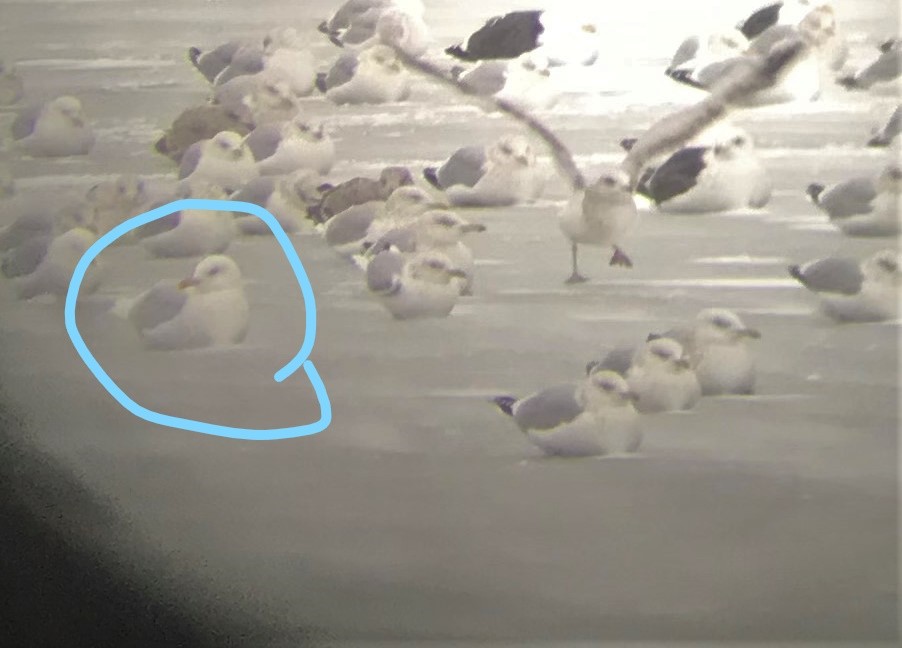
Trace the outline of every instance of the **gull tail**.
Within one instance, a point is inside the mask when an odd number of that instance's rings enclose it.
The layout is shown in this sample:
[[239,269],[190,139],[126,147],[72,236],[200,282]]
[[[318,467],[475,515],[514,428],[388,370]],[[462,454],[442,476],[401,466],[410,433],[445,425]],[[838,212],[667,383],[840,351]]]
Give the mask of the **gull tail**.
[[492,399],[492,402],[504,413],[509,416],[513,416],[513,407],[518,399],[512,396],[499,396]]

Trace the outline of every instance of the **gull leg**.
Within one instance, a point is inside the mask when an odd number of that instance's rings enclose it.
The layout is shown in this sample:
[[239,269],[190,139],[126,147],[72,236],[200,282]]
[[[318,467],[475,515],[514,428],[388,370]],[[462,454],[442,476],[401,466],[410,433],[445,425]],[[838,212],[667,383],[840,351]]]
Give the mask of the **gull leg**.
[[572,260],[572,274],[566,281],[567,284],[581,283],[587,281],[587,278],[579,274],[577,264],[577,244],[573,243],[571,248]]
[[616,245],[613,248],[614,252],[610,260],[609,265],[614,266],[621,266],[631,268],[633,264],[629,257]]

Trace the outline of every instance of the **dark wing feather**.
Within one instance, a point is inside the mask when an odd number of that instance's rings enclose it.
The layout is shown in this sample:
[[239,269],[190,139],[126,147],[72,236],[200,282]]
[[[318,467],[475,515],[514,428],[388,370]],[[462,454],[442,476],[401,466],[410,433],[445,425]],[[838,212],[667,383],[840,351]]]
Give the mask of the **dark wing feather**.
[[686,147],[676,152],[656,170],[648,183],[649,192],[656,203],[660,204],[674,197],[682,194],[695,186],[698,176],[705,167],[704,155],[709,149],[705,147]]

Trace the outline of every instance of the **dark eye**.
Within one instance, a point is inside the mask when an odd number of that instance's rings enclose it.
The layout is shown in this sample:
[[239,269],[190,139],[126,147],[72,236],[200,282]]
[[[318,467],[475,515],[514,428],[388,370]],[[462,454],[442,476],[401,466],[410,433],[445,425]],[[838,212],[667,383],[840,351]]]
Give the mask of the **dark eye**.
[[217,275],[221,271],[221,267],[215,266],[208,270],[208,275],[211,276]]
[[452,227],[456,224],[454,220],[450,218],[446,217],[439,217],[436,221],[437,224],[444,227]]
[[653,352],[654,354],[663,359],[668,359],[672,356],[669,351],[665,349],[654,349]]
[[611,177],[607,176],[603,178],[603,183],[607,186],[611,187],[615,185],[616,181]]
[[735,137],[737,138],[734,138],[733,142],[736,146],[740,146],[744,145],[745,141],[744,138],[740,137]]
[[897,271],[898,267],[897,263],[891,260],[887,259],[883,259],[878,262],[879,265],[889,272],[893,273]]
[[714,325],[720,328],[730,328],[731,324],[727,319],[717,317],[712,321]]
[[503,154],[507,155],[511,155],[513,151],[512,151],[511,147],[507,145],[503,145],[500,149]]

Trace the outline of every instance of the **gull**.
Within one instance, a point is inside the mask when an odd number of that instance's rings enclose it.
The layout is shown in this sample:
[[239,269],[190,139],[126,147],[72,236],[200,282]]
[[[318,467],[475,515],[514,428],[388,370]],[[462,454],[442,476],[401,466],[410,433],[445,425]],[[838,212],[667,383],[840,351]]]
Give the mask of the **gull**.
[[266,124],[259,126],[246,136],[244,140],[254,157],[258,172],[262,175],[275,175],[293,172],[300,169],[310,169],[322,174],[329,173],[335,161],[335,148],[334,143],[323,125],[316,121],[302,118],[299,116],[289,121]]
[[811,261],[802,265],[792,265],[788,268],[790,275],[801,283],[804,287],[818,296],[822,311],[836,322],[871,322],[897,318],[900,280],[898,251],[892,250],[883,250],[860,262],[856,259],[841,257],[828,257]]
[[192,145],[197,142],[213,138],[218,133],[224,131],[231,131],[243,136],[250,132],[251,128],[243,121],[223,106],[217,105],[204,104],[185,109],[157,141],[154,147],[157,152],[168,157],[179,164],[185,152]]
[[357,54],[347,53],[341,56],[326,74],[317,77],[317,87],[335,104],[375,104],[403,101],[410,96],[410,82],[409,75],[399,61],[393,48],[380,43],[364,50]]
[[886,147],[890,145],[902,129],[902,103],[896,107],[884,126],[878,130],[875,130],[872,134],[872,138],[868,141],[867,145],[873,147]]
[[871,237],[894,236],[900,232],[900,192],[902,192],[902,169],[898,163],[893,162],[886,166],[876,179],[865,177],[855,177],[828,187],[815,183],[809,185],[807,191],[808,195],[818,208],[829,216],[830,222],[848,236],[861,237]]
[[80,100],[71,96],[60,96],[41,105],[27,108],[20,113],[12,123],[11,132],[16,148],[33,157],[58,157],[88,154],[93,147],[95,140],[95,136],[90,126],[86,123]]
[[[245,338],[248,329],[249,309],[243,287],[240,269],[231,258],[221,255],[206,256],[198,263],[191,276],[177,283],[166,281],[159,282],[128,305],[127,318],[137,330],[147,349],[170,350],[238,344]],[[122,305],[117,305],[116,310],[123,309]]]
[[413,185],[413,178],[407,167],[389,166],[382,170],[378,179],[373,179],[362,177],[356,177],[335,185],[325,183],[321,185],[322,197],[318,203],[310,204],[308,208],[308,214],[315,222],[322,223],[352,206],[374,201],[385,201],[398,187]]
[[738,394],[753,394],[755,389],[756,371],[750,341],[761,337],[759,330],[746,327],[737,314],[725,308],[709,308],[701,310],[689,326],[680,327],[662,334],[650,334],[649,339],[672,338],[681,344],[700,383],[703,395]]
[[394,318],[399,320],[446,317],[450,314],[457,302],[460,292],[458,280],[467,278],[465,272],[454,267],[446,256],[435,250],[429,250],[407,258],[393,247],[374,256],[366,268],[367,287]]
[[[87,250],[96,240],[96,233],[86,228],[76,227],[59,234],[50,233],[28,237],[4,253],[0,270],[4,276],[12,280],[17,296],[21,299],[26,300],[43,295],[54,295],[61,299],[67,294],[75,267]],[[99,264],[93,263],[80,289],[83,294],[95,292],[100,283]]]
[[240,135],[230,131],[223,131],[208,140],[195,143],[188,148],[182,158],[179,171],[179,179],[188,181],[201,180],[221,187],[227,191],[237,190],[249,180],[259,175],[253,154]]
[[838,84],[849,90],[869,90],[876,86],[893,83],[897,81],[902,74],[902,38],[893,38],[880,45],[878,57],[867,65],[853,73],[846,74],[836,79]]
[[639,424],[639,416],[633,405],[635,397],[625,380],[615,372],[604,370],[592,370],[584,381],[578,384],[565,384],[548,388],[521,399],[511,396],[500,396],[493,399],[500,410],[512,418],[527,439],[547,455],[569,457],[616,455],[636,452],[641,444],[642,436]]
[[[320,199],[321,178],[316,172],[308,169],[302,169],[293,173],[281,176],[264,176],[253,179],[238,191],[230,196],[231,200],[249,202],[263,207],[275,217],[285,232],[291,234],[313,226],[313,222],[307,218],[307,207]],[[236,214],[236,222],[242,234],[256,235],[272,233],[268,225],[260,219],[252,215]]]

